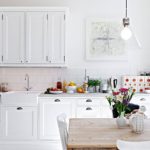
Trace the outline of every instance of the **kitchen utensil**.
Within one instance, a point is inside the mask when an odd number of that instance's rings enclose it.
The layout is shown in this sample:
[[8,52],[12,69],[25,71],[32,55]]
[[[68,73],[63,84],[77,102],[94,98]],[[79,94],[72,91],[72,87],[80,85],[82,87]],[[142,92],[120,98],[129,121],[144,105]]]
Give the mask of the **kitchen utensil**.
[[117,82],[118,82],[117,78],[111,77],[110,80],[110,85],[112,90],[117,88]]
[[113,82],[113,87],[116,88],[117,88],[117,79],[114,79]]

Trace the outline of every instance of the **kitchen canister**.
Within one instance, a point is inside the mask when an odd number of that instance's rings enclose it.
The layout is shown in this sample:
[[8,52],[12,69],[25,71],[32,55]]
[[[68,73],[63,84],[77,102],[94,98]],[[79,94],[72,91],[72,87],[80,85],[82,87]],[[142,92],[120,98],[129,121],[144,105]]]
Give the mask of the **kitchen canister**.
[[136,133],[140,134],[141,133],[144,131],[144,114],[139,112],[136,113],[131,115],[133,116],[130,117],[130,124],[133,132]]

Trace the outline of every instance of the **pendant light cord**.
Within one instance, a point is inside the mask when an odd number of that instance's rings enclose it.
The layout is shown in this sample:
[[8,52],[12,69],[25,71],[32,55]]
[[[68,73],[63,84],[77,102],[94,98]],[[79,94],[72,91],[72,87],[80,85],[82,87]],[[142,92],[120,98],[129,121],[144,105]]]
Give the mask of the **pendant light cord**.
[[128,10],[127,5],[127,0],[126,1],[126,19],[127,17],[127,8]]

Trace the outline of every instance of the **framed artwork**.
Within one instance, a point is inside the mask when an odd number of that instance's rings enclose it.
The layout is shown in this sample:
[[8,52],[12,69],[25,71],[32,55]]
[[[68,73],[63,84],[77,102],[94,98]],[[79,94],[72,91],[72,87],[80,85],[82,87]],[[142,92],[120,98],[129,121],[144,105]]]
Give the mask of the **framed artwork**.
[[88,18],[86,22],[86,59],[89,60],[118,60],[123,61],[127,60],[127,53],[125,49],[125,41],[121,38],[120,34],[122,29],[123,28],[121,23],[116,21],[103,19],[93,18]]

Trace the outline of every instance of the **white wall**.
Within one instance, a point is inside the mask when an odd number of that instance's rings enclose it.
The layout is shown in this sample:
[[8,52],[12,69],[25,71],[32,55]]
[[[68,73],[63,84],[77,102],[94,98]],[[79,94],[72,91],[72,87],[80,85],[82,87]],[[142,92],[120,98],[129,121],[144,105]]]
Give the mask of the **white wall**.
[[[109,77],[113,75],[117,76],[129,74],[129,75],[136,74],[140,71],[144,71],[149,69],[150,65],[149,59],[150,53],[149,31],[150,23],[150,9],[149,11],[150,1],[148,0],[131,0],[133,1],[128,0],[128,15],[131,20],[131,24],[134,32],[137,36],[142,45],[142,50],[134,50],[130,51],[130,55],[129,56],[128,61],[124,62],[100,61],[94,61],[90,62],[85,60],[85,21],[87,17],[95,17],[111,19],[115,19],[119,21],[124,17],[125,5],[125,0],[0,0],[0,6],[66,6],[70,8],[70,16],[68,32],[68,69],[62,69],[63,74],[69,74],[69,79],[80,81],[84,78],[80,76],[84,73],[84,68],[88,68],[88,73],[90,76],[105,77]],[[40,76],[40,69],[7,69],[4,68],[0,70],[2,73],[0,77],[2,81],[8,81],[8,78],[11,82],[11,76],[17,71],[21,72],[22,75],[15,75],[13,83],[19,82],[17,80],[18,76],[20,76],[23,78],[25,73],[34,74],[36,71],[36,76]],[[44,82],[51,82],[53,76],[49,77],[49,72],[53,72],[57,79],[58,69],[47,69],[43,69],[48,79],[41,82],[41,84]]]

